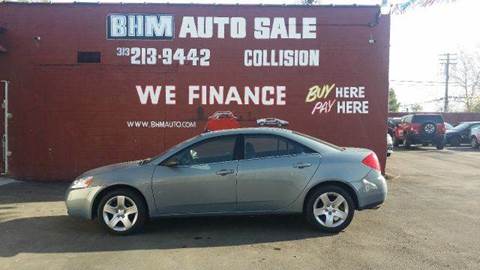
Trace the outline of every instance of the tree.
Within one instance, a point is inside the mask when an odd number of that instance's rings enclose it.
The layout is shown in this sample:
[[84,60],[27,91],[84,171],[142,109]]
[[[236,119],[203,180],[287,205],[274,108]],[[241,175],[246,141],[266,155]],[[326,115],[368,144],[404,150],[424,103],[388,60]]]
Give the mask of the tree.
[[459,51],[457,58],[457,62],[452,71],[451,77],[453,82],[457,85],[460,90],[458,98],[459,102],[463,103],[466,112],[473,112],[476,106],[478,107],[477,103],[479,102],[480,94],[480,54],[477,52],[471,53],[464,51]]
[[480,98],[477,98],[474,103],[473,107],[472,112],[480,113]]
[[417,103],[410,105],[409,110],[411,112],[419,112],[423,110],[423,106]]
[[[428,7],[435,4],[455,2],[457,0],[404,0],[400,1],[395,1],[399,3],[394,3],[391,5],[392,9],[391,9],[393,14],[402,14],[410,10],[412,10],[419,7]],[[384,5],[394,1],[384,0],[382,2]]]
[[389,112],[398,112],[401,104],[400,103],[397,99],[396,94],[393,88],[390,88],[388,94],[388,108]]

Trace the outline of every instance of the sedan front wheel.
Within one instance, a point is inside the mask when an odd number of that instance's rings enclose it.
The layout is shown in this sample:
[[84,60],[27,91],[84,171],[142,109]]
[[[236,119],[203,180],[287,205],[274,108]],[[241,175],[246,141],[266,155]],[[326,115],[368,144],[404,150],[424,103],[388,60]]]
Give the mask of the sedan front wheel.
[[353,218],[355,207],[352,199],[348,192],[341,188],[336,186],[325,186],[317,189],[309,196],[305,209],[305,215],[310,224],[323,231],[333,233],[338,233],[347,227]]
[[146,220],[147,213],[145,204],[142,198],[137,193],[127,189],[121,189],[117,190],[114,190],[108,193],[100,200],[98,211],[98,220],[103,227],[107,229],[110,233],[122,235],[129,234],[142,228]]

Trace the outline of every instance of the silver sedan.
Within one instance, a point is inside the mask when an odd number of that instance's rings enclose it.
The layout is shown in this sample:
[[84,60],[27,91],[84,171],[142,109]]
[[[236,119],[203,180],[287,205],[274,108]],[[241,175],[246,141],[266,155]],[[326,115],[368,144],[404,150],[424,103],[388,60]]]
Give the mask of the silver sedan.
[[383,203],[387,194],[387,186],[376,155],[368,149],[354,148],[341,148],[307,135],[285,129],[267,128],[246,128],[205,133],[178,144],[161,155],[144,160],[121,163],[98,168],[85,172],[74,181],[66,192],[66,203],[69,215],[90,219],[97,219],[102,226],[113,234],[127,234],[140,230],[149,218],[172,216],[303,213],[307,221],[320,230],[328,232],[339,232],[349,225],[356,210],[375,207]]

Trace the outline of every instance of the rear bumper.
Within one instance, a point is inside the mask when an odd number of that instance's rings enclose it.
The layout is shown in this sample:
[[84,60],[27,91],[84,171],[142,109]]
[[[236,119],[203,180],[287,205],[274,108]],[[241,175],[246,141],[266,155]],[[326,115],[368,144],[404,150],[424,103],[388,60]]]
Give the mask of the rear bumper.
[[385,179],[381,173],[376,171],[372,170],[363,179],[359,181],[354,183],[354,186],[357,191],[358,206],[358,210],[373,208],[377,206],[383,204],[387,197],[388,189],[387,184]]
[[409,134],[408,138],[412,144],[431,143],[443,143],[445,140],[445,135],[427,136],[419,134]]

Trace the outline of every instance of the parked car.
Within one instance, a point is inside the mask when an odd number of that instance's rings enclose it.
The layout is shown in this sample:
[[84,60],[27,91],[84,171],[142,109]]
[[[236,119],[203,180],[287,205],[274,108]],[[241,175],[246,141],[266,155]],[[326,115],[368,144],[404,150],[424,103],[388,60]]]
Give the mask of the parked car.
[[402,117],[400,122],[395,130],[394,145],[397,146],[404,144],[406,148],[410,148],[411,145],[416,144],[421,144],[425,146],[429,145],[431,143],[435,145],[437,149],[443,149],[445,142],[445,127],[443,117],[439,114],[411,114]]
[[209,116],[209,117],[204,130],[206,132],[218,130],[229,129],[239,128],[240,126],[236,116],[230,111],[218,111]]
[[279,127],[286,126],[290,123],[287,121],[276,118],[263,118],[257,120],[257,125],[262,126],[274,126]]
[[390,134],[387,133],[387,157],[389,157],[393,152],[393,140]]
[[269,128],[243,128],[204,133],[181,143],[158,156],[144,160],[110,165],[85,172],[74,181],[66,192],[66,204],[69,215],[96,220],[110,232],[116,234],[128,234],[141,228],[149,218],[173,216],[244,214],[270,214],[303,213],[308,221],[316,228],[328,232],[339,232],[349,225],[354,215],[354,211],[375,207],[383,203],[387,194],[387,186],[376,155],[372,150],[357,148],[341,148],[313,137],[285,129]]
[[480,126],[480,122],[475,121],[471,121],[469,122],[462,122],[458,125],[456,126],[452,129],[447,131],[446,134],[446,143],[452,146],[458,146],[463,143],[471,143],[471,129],[474,127]]
[[393,138],[395,133],[395,129],[400,122],[401,118],[399,117],[389,117],[387,120],[388,134]]
[[477,149],[479,148],[480,144],[480,126],[476,126],[471,129],[471,144],[472,148]]

